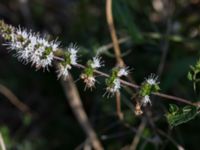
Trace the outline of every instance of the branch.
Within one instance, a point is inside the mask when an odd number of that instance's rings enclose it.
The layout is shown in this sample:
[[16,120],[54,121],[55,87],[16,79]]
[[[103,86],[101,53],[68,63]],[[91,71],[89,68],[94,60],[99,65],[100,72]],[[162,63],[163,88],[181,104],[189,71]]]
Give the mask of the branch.
[[103,147],[98,139],[96,134],[91,125],[85,111],[84,111],[82,103],[77,89],[73,81],[73,79],[71,75],[69,74],[68,78],[66,80],[62,80],[61,82],[66,96],[69,104],[70,105],[73,112],[78,121],[88,137],[92,145],[95,150],[103,150]]
[[112,9],[112,0],[106,0],[106,15],[107,21],[109,28],[109,29],[111,36],[113,44],[115,54],[117,62],[117,66],[118,64],[121,68],[122,67],[124,66],[124,62],[122,58],[121,57],[121,53],[118,40],[117,37],[115,28],[113,20]]
[[[122,58],[121,57],[121,52],[118,40],[116,33],[116,32],[113,20],[112,9],[112,0],[107,0],[106,3],[106,14],[107,22],[109,27],[110,33],[112,39],[115,55],[117,61],[117,65],[120,67],[126,66],[125,65],[125,64]],[[119,119],[123,119],[123,113],[121,111],[121,107],[120,92],[116,92],[116,108],[117,114],[119,118]]]
[[21,111],[26,114],[31,115],[32,115],[29,107],[17,98],[13,92],[8,89],[8,88],[1,84],[0,85],[0,93],[6,97],[9,101]]
[[119,91],[117,92],[116,93],[116,107],[117,115],[121,121],[123,118],[123,114],[121,110],[121,102],[120,95],[121,95]]
[[146,124],[146,123],[145,119],[143,119],[137,130],[137,132],[133,140],[131,145],[130,146],[130,150],[136,150],[137,146],[138,145],[142,134],[145,128]]

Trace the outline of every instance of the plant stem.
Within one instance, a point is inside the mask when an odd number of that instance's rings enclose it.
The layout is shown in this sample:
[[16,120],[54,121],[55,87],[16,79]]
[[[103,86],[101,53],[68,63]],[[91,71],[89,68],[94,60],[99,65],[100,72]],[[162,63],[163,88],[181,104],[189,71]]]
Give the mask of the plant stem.
[[[172,100],[186,104],[192,105],[193,106],[200,107],[200,103],[194,103],[186,99],[178,97],[171,95],[166,94],[158,92],[156,92],[152,93],[152,94],[163,98]],[[132,83],[129,82],[124,80],[120,79],[121,84],[126,85],[126,86],[131,87],[135,89],[139,89],[140,87],[139,85]],[[98,70],[95,70],[94,72],[99,75],[106,77],[109,77],[109,75],[105,73]],[[84,65],[80,64],[77,64],[73,66],[75,66],[75,67],[83,69],[86,68]],[[64,59],[56,56],[54,56],[54,58],[60,61],[64,61]]]

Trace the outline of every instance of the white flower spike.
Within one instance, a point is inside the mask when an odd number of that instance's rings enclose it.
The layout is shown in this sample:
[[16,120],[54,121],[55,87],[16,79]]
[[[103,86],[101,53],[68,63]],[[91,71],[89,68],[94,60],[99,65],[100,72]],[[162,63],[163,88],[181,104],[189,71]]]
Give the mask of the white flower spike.
[[19,60],[25,63],[27,63],[31,62],[33,66],[34,64],[38,70],[40,68],[42,67],[43,69],[47,68],[47,70],[49,65],[51,67],[54,56],[53,52],[55,52],[58,48],[59,44],[53,41],[49,41],[44,38],[39,37],[38,35],[30,31],[28,32],[27,30],[19,28],[17,28],[12,30],[10,42],[9,42],[5,45],[8,45],[11,50],[15,50],[16,51],[16,55]]

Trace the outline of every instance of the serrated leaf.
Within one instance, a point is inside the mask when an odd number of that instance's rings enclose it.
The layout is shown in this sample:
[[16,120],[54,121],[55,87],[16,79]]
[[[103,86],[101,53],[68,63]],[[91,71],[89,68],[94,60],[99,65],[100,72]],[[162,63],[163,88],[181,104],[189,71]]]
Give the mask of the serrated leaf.
[[170,104],[169,112],[171,113],[175,113],[178,112],[179,109],[177,105],[173,104]]
[[182,108],[179,108],[177,105],[171,104],[170,105],[169,111],[166,116],[167,120],[171,127],[177,126],[181,124],[185,123],[195,118],[198,113],[198,108],[193,106],[189,106],[189,105]]
[[200,67],[200,60],[198,60],[194,66],[190,66],[190,70],[187,75],[188,79],[193,82],[193,86],[195,92],[196,90],[196,85],[198,81],[199,83],[200,77],[199,79]]

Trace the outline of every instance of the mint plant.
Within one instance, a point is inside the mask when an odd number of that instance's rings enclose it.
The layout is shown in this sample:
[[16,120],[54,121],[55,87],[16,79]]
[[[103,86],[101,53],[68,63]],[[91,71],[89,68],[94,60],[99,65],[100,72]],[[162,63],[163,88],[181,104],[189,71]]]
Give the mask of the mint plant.
[[[181,108],[175,105],[170,105],[169,111],[166,115],[168,121],[171,126],[176,126],[180,124],[188,121],[198,115],[199,109],[199,105],[191,102],[184,99],[169,95],[161,93],[159,93],[160,90],[158,78],[155,74],[152,74],[141,83],[141,86],[131,83],[121,79],[122,76],[127,77],[129,73],[128,67],[114,67],[112,70],[110,75],[103,72],[96,70],[107,64],[103,62],[101,56],[95,56],[90,60],[87,61],[86,66],[78,63],[78,58],[77,56],[79,49],[77,45],[71,44],[66,48],[60,47],[60,43],[56,40],[50,40],[46,37],[42,37],[39,33],[35,33],[21,28],[16,28],[7,24],[3,21],[0,21],[0,35],[4,38],[5,42],[4,44],[11,52],[15,52],[14,56],[20,61],[25,64],[29,63],[37,69],[35,70],[41,69],[46,70],[54,64],[56,64],[57,68],[57,74],[58,78],[63,78],[61,79],[66,80],[72,67],[80,68],[84,69],[80,76],[85,84],[85,89],[89,88],[91,89],[95,87],[96,80],[94,75],[98,74],[103,76],[106,78],[105,81],[106,86],[104,94],[108,97],[113,96],[118,92],[120,92],[122,85],[137,89],[136,93],[135,93],[137,101],[136,99],[135,111],[136,115],[140,115],[144,112],[141,109],[149,104],[152,105],[150,98],[152,94],[165,98],[181,102],[187,104],[185,107]],[[196,89],[196,83],[199,82],[199,78],[197,76],[200,71],[200,62],[199,60],[195,66],[190,66],[191,70],[188,74],[188,79],[194,82],[194,89]]]

